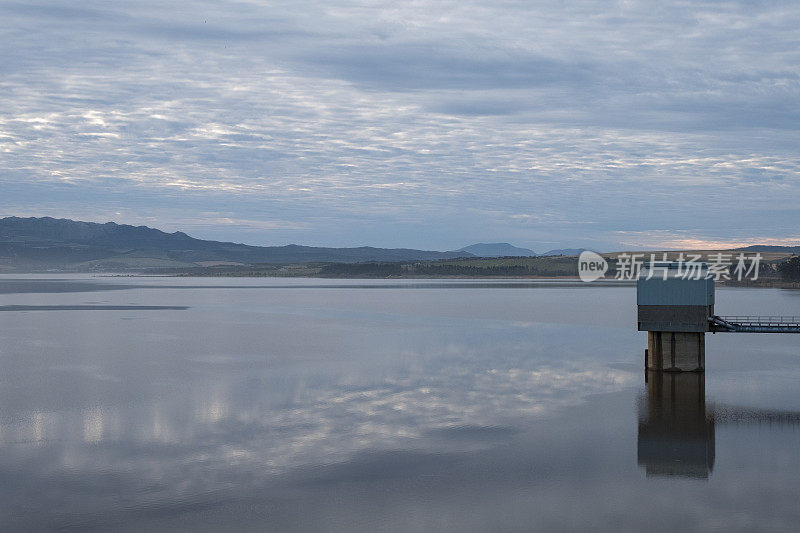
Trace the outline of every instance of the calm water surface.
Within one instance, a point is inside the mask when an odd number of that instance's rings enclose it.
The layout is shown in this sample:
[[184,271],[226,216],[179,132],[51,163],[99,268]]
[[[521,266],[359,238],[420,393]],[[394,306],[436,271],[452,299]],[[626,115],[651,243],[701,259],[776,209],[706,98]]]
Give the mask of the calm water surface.
[[[644,376],[643,361],[646,334],[635,331],[635,288],[567,283],[354,281],[255,279],[98,278],[85,276],[0,276],[0,531],[68,530],[129,531],[412,531],[649,530],[790,531],[800,520],[800,335],[708,334],[706,376]],[[717,289],[717,310],[722,314],[800,314],[800,291]]]

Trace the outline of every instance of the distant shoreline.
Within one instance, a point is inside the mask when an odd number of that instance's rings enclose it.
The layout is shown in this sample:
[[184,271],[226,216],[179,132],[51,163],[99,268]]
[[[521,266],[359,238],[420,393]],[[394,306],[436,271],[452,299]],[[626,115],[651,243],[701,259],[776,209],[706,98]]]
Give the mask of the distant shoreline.
[[[580,278],[576,276],[445,276],[428,275],[424,276],[390,276],[386,277],[368,276],[322,276],[318,275],[300,276],[272,275],[261,273],[248,275],[244,273],[176,273],[168,274],[146,273],[134,273],[126,274],[104,274],[100,277],[158,277],[197,278],[277,278],[337,280],[463,280],[490,281],[494,280],[503,281],[545,281],[549,280],[558,281],[581,282]],[[717,286],[723,288],[764,288],[800,290],[800,282],[785,281],[770,278],[753,281],[722,280],[717,282]],[[636,284],[634,279],[619,280],[613,277],[605,277],[589,283],[584,283],[588,286],[616,284],[620,286],[630,286]]]

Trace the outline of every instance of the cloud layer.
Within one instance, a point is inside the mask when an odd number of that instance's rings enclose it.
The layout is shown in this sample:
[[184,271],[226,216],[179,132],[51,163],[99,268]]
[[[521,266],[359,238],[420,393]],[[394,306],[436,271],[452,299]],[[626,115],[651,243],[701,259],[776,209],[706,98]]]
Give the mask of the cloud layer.
[[561,245],[617,248],[632,242],[626,235],[654,235],[649,245],[682,241],[791,241],[797,234],[800,156],[797,144],[800,110],[800,7],[776,2],[570,2],[413,2],[400,6],[387,2],[243,2],[120,3],[86,2],[75,8],[54,3],[0,3],[2,42],[0,125],[0,213],[45,215],[146,224],[201,236],[265,244],[376,245],[452,249],[473,241],[508,240],[540,250]]

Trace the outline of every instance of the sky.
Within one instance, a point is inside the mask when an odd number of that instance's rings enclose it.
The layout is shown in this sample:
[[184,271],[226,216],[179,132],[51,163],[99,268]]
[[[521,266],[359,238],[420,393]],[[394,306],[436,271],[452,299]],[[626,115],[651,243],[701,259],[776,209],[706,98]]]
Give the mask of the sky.
[[582,246],[600,251],[653,248],[695,248],[753,244],[800,245],[800,3],[779,1],[432,1],[163,1],[0,2],[0,216],[42,216],[145,225],[198,237],[262,245],[373,246],[449,250],[477,242],[508,242],[540,251]]

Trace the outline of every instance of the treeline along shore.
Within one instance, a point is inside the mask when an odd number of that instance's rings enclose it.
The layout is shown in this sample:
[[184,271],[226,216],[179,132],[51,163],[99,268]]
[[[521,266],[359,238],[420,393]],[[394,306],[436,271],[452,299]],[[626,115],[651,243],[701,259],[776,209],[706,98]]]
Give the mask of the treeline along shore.
[[[145,275],[201,276],[224,277],[305,277],[355,279],[416,278],[574,278],[578,277],[578,258],[574,256],[471,258],[425,261],[408,261],[402,262],[374,261],[351,263],[254,264],[250,265],[222,265],[176,269],[172,268],[148,269]],[[719,281],[731,286],[800,288],[800,256],[777,256],[765,254],[756,265],[749,261],[744,265],[748,271],[740,281],[736,260],[732,261]],[[603,254],[609,264],[605,279],[630,278],[630,253]],[[718,252],[703,252],[700,260],[710,261]],[[681,252],[666,252],[668,261],[676,259]],[[663,260],[665,251],[652,254],[656,260]],[[643,255],[645,262],[650,260],[651,253]]]
[[268,277],[370,278],[473,278],[510,277],[577,277],[577,257],[531,257],[479,258],[427,261],[410,261],[400,262],[374,261],[351,263],[323,263],[231,265],[174,269],[149,269],[146,274],[162,274],[183,276]]

